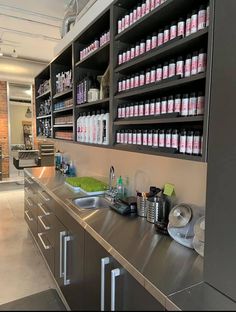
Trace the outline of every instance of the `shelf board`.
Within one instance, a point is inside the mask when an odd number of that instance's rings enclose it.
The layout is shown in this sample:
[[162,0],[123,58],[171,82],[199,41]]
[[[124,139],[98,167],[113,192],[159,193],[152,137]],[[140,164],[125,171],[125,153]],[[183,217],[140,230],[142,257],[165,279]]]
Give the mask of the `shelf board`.
[[[180,12],[183,16],[189,12],[189,10],[196,6],[196,0],[177,0],[179,1],[173,0],[168,0],[162,4],[149,13],[142,17],[142,18],[119,34],[115,35],[115,40],[119,41],[128,42],[135,42],[139,37],[139,40],[142,36],[147,35],[147,33],[157,29],[163,26],[163,23],[168,23],[174,20],[179,18]],[[170,14],[171,11],[171,16]]]
[[73,106],[70,106],[62,109],[56,110],[53,111],[53,114],[62,113],[60,112],[65,112],[73,110]]
[[44,119],[51,118],[52,115],[51,114],[49,115],[40,116],[36,117],[37,120]]
[[179,123],[186,123],[203,122],[204,120],[204,116],[180,117],[176,116],[176,114],[166,114],[164,115],[148,117],[137,117],[124,119],[116,120],[114,123],[115,126],[138,125],[159,124]]
[[160,82],[154,83],[141,87],[135,88],[131,90],[118,93],[115,97],[115,99],[124,99],[141,95],[147,94],[151,94],[156,92],[159,91],[167,90],[172,88],[177,87],[188,85],[193,83],[198,82],[206,78],[206,73],[202,73],[187,78],[183,78],[181,79],[177,76],[163,80]]
[[82,145],[87,146],[93,147],[106,148],[110,149],[112,147],[110,145],[96,144],[89,143],[79,142],[76,141],[75,143]]
[[72,93],[73,89],[70,89],[66,90],[60,93],[58,93],[52,97],[54,98],[52,99],[57,99],[65,96],[71,93]]
[[49,90],[40,95],[36,97],[36,100],[42,99],[47,96],[50,95],[51,90]]
[[166,43],[161,46],[154,49],[121,65],[116,68],[115,71],[117,73],[124,73],[131,70],[133,71],[140,66],[144,65],[148,66],[152,64],[155,64],[165,58],[168,53],[168,56],[179,53],[185,49],[194,49],[199,43],[200,45],[206,36],[207,39],[208,31],[208,27],[204,29],[199,31],[198,32],[187,37],[178,37]]
[[52,126],[54,127],[52,128],[72,128],[75,126],[72,124],[56,124]]
[[109,103],[110,99],[111,98],[107,98],[105,99],[104,99],[88,103],[82,104],[80,104],[76,105],[76,108],[85,108],[87,107],[99,105]]
[[80,61],[75,64],[75,67],[79,67],[94,68],[94,67],[96,63],[96,68],[105,68],[108,66],[109,62],[109,57],[110,41],[99,48],[84,59]]
[[53,138],[53,140],[58,140],[68,142],[74,142],[74,140],[72,139],[58,138]]
[[186,155],[186,154],[173,153],[173,149],[170,149],[170,152],[166,152],[169,150],[166,148],[156,148],[143,146],[124,144],[115,144],[113,149],[120,150],[131,152],[141,153],[146,154],[159,156],[173,158],[185,160],[200,162],[203,162],[203,157],[201,156]]

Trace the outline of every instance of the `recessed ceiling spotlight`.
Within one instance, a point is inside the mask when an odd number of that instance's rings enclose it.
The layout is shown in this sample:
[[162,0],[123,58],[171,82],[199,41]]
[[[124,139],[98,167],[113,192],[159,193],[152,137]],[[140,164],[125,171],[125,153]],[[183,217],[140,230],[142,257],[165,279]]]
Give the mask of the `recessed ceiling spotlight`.
[[15,49],[14,49],[12,54],[12,58],[13,57],[17,58],[18,56],[18,55]]

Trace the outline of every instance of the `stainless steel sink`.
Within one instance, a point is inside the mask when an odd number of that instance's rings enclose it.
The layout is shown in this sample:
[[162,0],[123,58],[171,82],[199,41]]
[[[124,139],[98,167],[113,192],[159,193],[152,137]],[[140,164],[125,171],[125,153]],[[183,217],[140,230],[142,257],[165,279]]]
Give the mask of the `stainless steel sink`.
[[99,196],[93,196],[89,197],[84,197],[78,198],[73,200],[73,204],[82,209],[94,209],[109,208],[109,201],[104,198],[105,197]]

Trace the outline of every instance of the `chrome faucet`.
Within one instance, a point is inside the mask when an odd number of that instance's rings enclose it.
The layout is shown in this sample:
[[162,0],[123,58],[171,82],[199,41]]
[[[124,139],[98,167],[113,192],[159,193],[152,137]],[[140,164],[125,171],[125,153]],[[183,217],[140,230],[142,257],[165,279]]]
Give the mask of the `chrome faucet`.
[[106,191],[105,196],[110,202],[115,203],[117,195],[117,191],[116,187],[113,187],[113,182],[115,179],[115,171],[113,166],[110,167],[109,176],[109,188],[107,192]]

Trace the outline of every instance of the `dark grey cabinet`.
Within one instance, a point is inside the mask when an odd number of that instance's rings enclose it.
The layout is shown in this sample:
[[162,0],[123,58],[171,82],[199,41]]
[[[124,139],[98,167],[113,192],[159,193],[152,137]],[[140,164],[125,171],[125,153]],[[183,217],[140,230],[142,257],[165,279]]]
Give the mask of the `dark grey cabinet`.
[[206,282],[235,301],[236,299],[236,271],[235,267],[236,257],[236,245],[234,240],[236,236],[235,218],[236,220],[235,199],[236,155],[236,146],[234,136],[236,132],[236,128],[235,117],[236,113],[235,98],[236,94],[235,90],[236,82],[236,61],[235,57],[236,39],[235,21],[236,1],[232,0],[225,1],[215,0],[214,2],[215,18],[214,22],[215,28],[214,35],[214,39],[211,94],[211,111],[209,125],[209,153],[207,190],[206,217],[206,240],[204,270]]
[[83,272],[84,250],[84,231],[82,227],[76,222],[68,216],[67,222],[69,222],[66,226],[60,222],[56,217],[54,221],[55,239],[55,277],[58,284],[71,310],[82,310],[81,306],[83,299]]
[[91,310],[95,311],[99,310],[106,311],[133,311],[137,310],[144,311],[148,311],[152,310],[157,311],[163,311],[164,309],[159,302],[146,291],[143,286],[138,283],[107,251],[90,235],[86,232],[85,237],[85,250],[84,273],[84,302],[83,300],[84,310],[91,311]]

